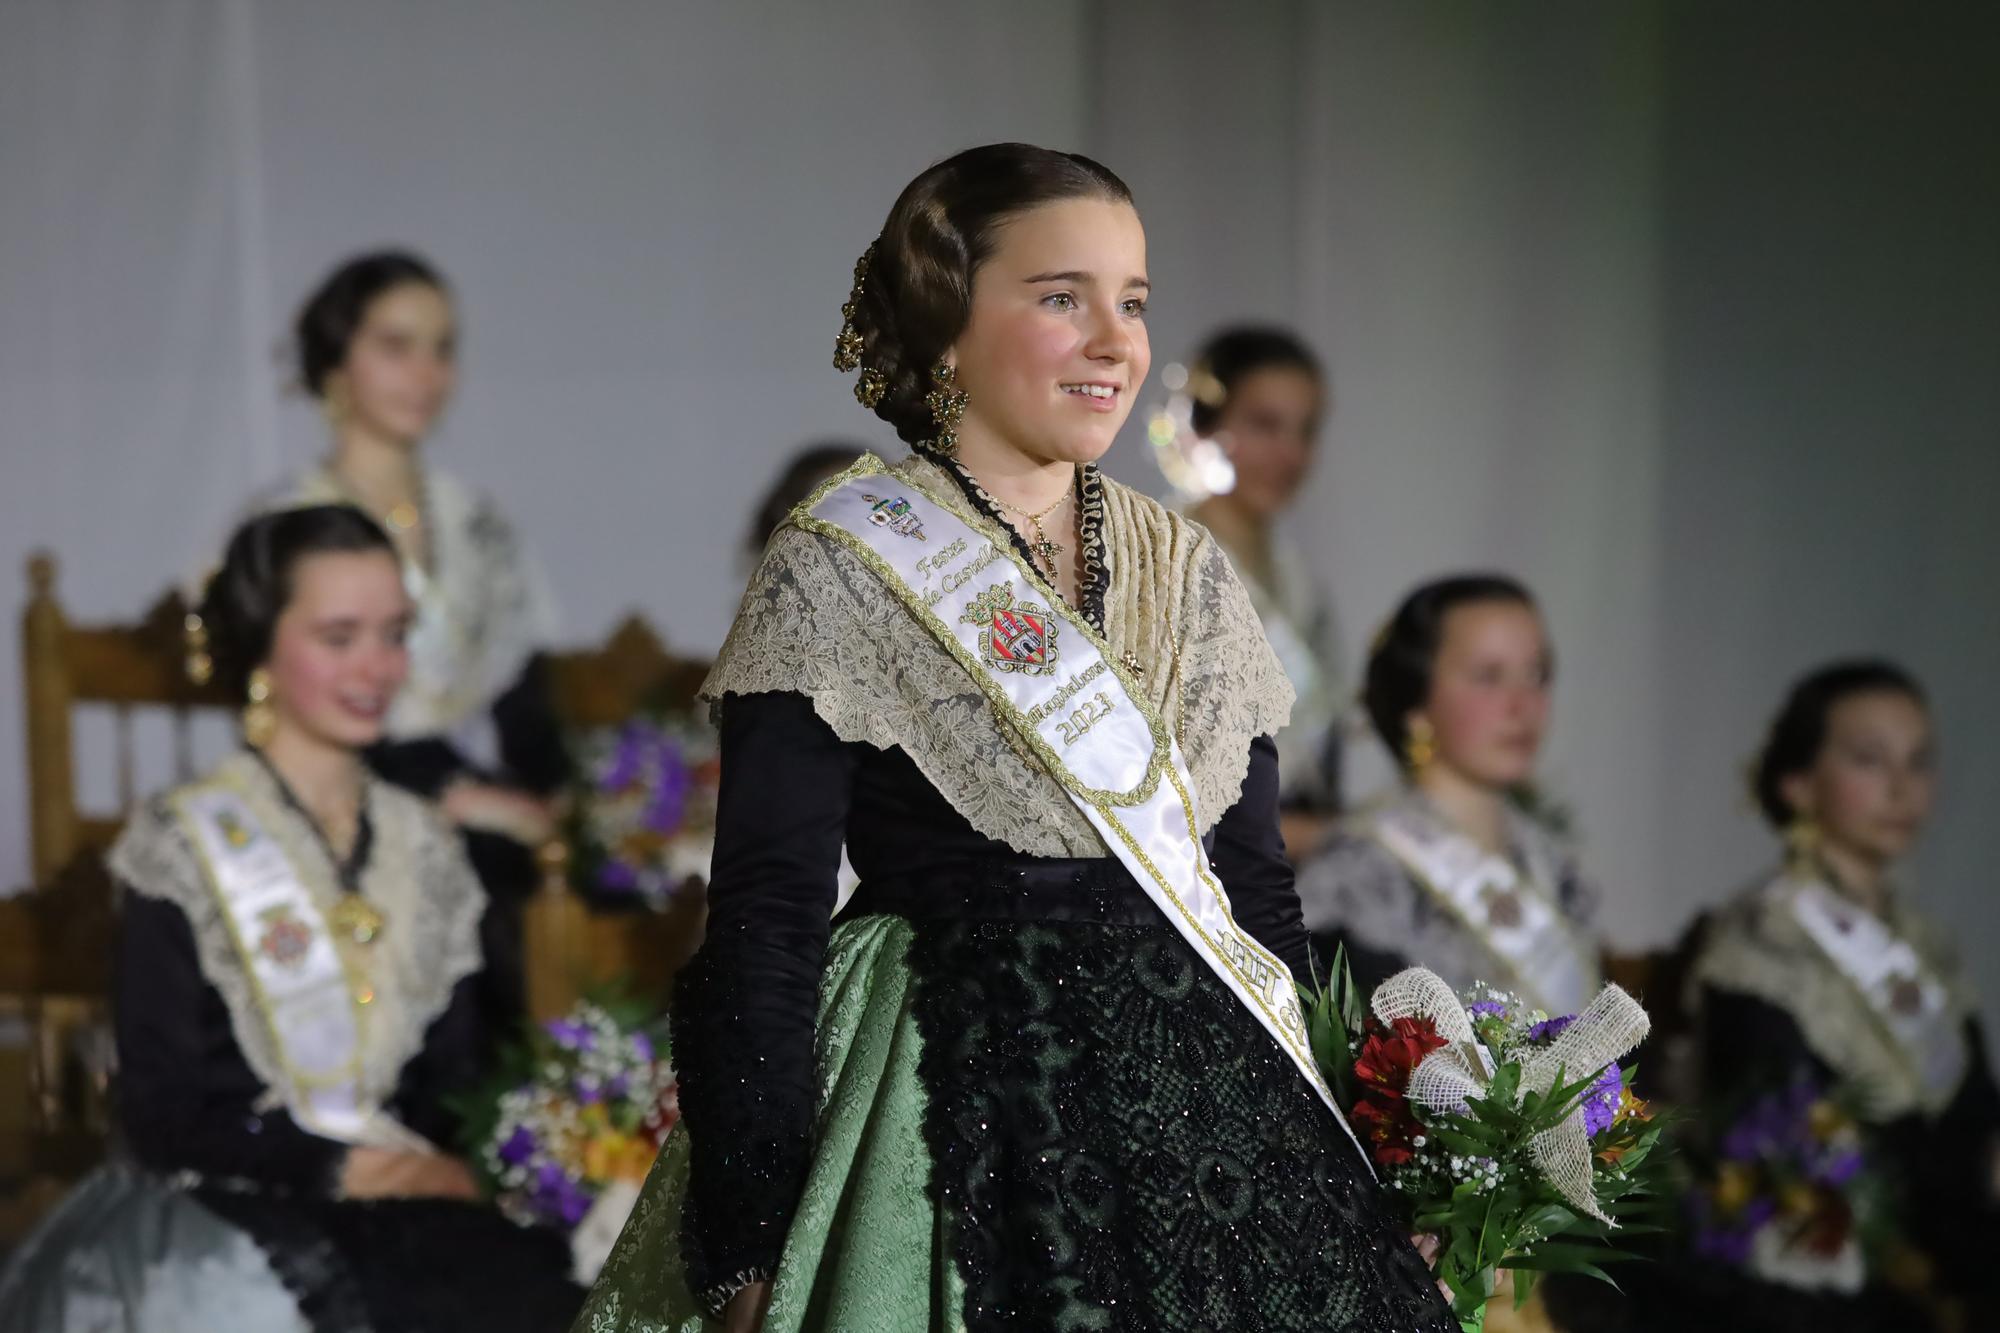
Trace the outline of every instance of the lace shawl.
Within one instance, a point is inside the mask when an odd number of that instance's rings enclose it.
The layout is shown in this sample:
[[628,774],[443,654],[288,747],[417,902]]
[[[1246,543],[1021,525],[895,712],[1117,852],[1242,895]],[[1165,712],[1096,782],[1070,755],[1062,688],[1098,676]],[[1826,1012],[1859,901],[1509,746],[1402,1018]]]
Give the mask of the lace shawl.
[[[383,933],[367,947],[337,942],[349,964],[375,993],[363,1008],[361,1094],[368,1105],[383,1106],[394,1093],[403,1067],[421,1050],[426,1032],[445,1009],[458,982],[482,966],[478,929],[486,899],[456,834],[429,804],[383,782],[368,784],[368,814],[375,841],[359,881],[362,894],[385,916]],[[179,906],[191,925],[200,971],[225,1002],[235,1040],[251,1070],[267,1085],[266,1106],[277,1106],[287,1085],[273,1032],[259,1010],[255,987],[233,943],[223,910],[169,792],[135,811],[109,855],[110,868],[128,890]],[[341,894],[335,869],[311,825],[287,801],[261,762],[240,752],[225,759],[199,786],[222,783],[241,795],[281,847],[322,910],[330,910]]]
[[[1912,1112],[1939,1113],[1951,1103],[1959,1088],[1929,1085],[1861,991],[1814,942],[1793,911],[1793,899],[1808,883],[1781,873],[1743,894],[1715,915],[1693,967],[1692,985],[1747,995],[1784,1011],[1798,1026],[1808,1049],[1828,1066],[1876,1120],[1887,1121]],[[1887,923],[1947,987],[1945,1023],[1961,1034],[1974,1005],[1951,950],[1899,897],[1892,897]]]
[[[1108,849],[1056,780],[1015,750],[967,673],[844,546],[787,524],[774,535],[702,693],[707,698],[785,690],[806,694],[820,717],[844,740],[904,749],[927,778],[979,832],[1026,854],[1053,857],[1103,856]],[[1175,729],[1188,760],[1204,832],[1238,799],[1255,736],[1276,733],[1288,718],[1293,692],[1224,553],[1206,530],[1133,490],[1105,481],[1105,635],[1114,654],[1131,653],[1140,665],[1142,688]],[[973,507],[935,465],[912,455],[891,471],[1005,548],[1008,535]]]
[[[386,730],[392,739],[406,739],[457,732],[480,715],[519,678],[533,653],[553,639],[555,618],[546,582],[523,548],[511,524],[490,501],[442,470],[425,468],[427,536],[431,544],[432,572],[405,561],[405,580],[419,613],[410,635],[410,676],[391,708]],[[299,476],[253,501],[251,513],[308,505],[353,503],[353,496],[324,468]]]
[[[1421,793],[1407,786],[1390,798],[1350,815],[1329,847],[1299,868],[1297,883],[1306,927],[1315,934],[1338,930],[1358,944],[1427,967],[1461,990],[1481,980],[1504,985],[1512,973],[1477,932],[1444,906],[1375,835],[1382,826],[1393,823],[1424,842],[1459,835]],[[1507,832],[1516,866],[1549,897],[1576,938],[1594,948],[1591,926],[1596,914],[1599,892],[1581,876],[1571,849],[1544,825],[1512,806],[1507,809]]]

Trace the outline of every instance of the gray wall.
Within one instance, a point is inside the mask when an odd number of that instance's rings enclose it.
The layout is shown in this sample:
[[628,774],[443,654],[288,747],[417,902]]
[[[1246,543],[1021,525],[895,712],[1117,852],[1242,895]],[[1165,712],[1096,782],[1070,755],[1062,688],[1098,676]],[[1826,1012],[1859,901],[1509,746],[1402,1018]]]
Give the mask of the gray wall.
[[[1574,807],[1620,943],[1662,941],[1771,854],[1740,798],[1739,768],[1788,676],[1835,651],[1893,650],[1932,682],[1945,726],[1949,799],[1918,876],[1994,991],[2000,936],[1982,898],[1997,846],[1982,812],[2000,796],[2000,617],[1994,614],[2000,259],[1991,11],[1968,5],[1329,3],[707,4],[186,0],[0,0],[0,556],[57,550],[66,602],[82,618],[130,615],[205,553],[245,491],[319,447],[314,414],[283,392],[275,354],[292,304],[334,257],[385,240],[432,251],[461,288],[468,374],[435,456],[495,492],[539,546],[578,639],[639,608],[691,652],[719,643],[741,583],[734,549],[743,515],[778,461],[802,438],[838,432],[887,445],[826,363],[849,268],[903,179],[952,148],[1003,136],[1085,147],[1125,174],[1139,194],[1153,250],[1155,359],[1176,358],[1216,320],[1257,315],[1297,322],[1330,356],[1338,403],[1300,533],[1336,595],[1355,651],[1412,581],[1473,562],[1514,568],[1542,591],[1563,660],[1549,785]],[[20,718],[0,707],[0,880],[25,866]],[[1128,438],[1111,467],[1149,485],[1148,463]],[[0,659],[0,695],[19,695],[11,655]]]

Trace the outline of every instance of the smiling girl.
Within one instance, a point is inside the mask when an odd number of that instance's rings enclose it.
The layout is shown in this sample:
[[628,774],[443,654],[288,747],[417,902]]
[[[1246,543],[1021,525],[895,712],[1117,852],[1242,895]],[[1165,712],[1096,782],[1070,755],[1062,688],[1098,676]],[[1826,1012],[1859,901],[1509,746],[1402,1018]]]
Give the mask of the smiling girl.
[[[1292,694],[1226,558],[1206,532],[1097,471],[1148,370],[1146,238],[1128,188],[1102,164],[1071,154],[1005,143],[967,151],[924,171],[904,191],[857,269],[834,364],[860,374],[856,395],[916,450],[893,466],[868,457],[819,488],[774,535],[705,691],[719,705],[724,763],[708,939],[679,982],[675,1035],[684,1116],[577,1326],[589,1330],[788,1329],[1455,1330],[1417,1250],[1390,1226],[1376,1184],[1300,1042],[1293,974],[1304,969],[1307,944],[1277,830],[1276,733]],[[843,838],[862,884],[830,924]]]

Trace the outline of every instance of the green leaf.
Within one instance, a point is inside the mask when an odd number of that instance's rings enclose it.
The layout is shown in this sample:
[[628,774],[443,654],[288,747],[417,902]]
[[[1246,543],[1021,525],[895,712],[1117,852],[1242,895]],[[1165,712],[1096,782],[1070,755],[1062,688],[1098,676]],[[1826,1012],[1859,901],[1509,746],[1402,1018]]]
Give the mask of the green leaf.
[[1591,1277],[1617,1288],[1618,1284],[1609,1274],[1592,1264],[1581,1262],[1572,1263],[1546,1260],[1539,1254],[1512,1256],[1499,1266],[1514,1270],[1532,1270],[1546,1272],[1573,1273]]

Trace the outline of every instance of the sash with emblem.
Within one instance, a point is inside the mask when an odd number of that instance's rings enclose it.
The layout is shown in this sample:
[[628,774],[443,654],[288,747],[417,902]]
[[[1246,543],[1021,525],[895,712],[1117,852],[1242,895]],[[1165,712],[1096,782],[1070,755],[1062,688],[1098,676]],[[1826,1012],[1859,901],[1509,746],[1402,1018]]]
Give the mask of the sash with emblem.
[[252,988],[255,1005],[274,1042],[285,1085],[274,1089],[294,1118],[312,1132],[343,1142],[414,1149],[426,1143],[382,1112],[363,1091],[361,982],[349,972],[317,900],[280,843],[265,827],[245,795],[227,782],[213,781],[179,791],[171,803],[188,834]]
[[1286,967],[1236,924],[1224,889],[1208,866],[1187,763],[1166,725],[1089,622],[1062,602],[1016,556],[1010,543],[996,542],[951,509],[896,478],[871,454],[823,486],[792,515],[792,523],[847,545],[973,678],[1013,741],[1056,779],[1171,924],[1285,1052],[1305,1080],[1353,1137],[1309,1050],[1295,983]]
[[1967,1055],[1949,988],[1914,947],[1881,918],[1860,908],[1823,883],[1803,880],[1792,893],[1790,910],[1806,935],[1864,1001],[1868,1011],[1928,1095],[1941,1102],[1949,1097],[1964,1077]]
[[1418,886],[1472,934],[1508,975],[1490,979],[1520,993],[1525,1000],[1553,1015],[1578,1014],[1592,999],[1602,981],[1591,949],[1579,939],[1551,897],[1536,880],[1553,878],[1552,868],[1536,866],[1534,874],[1525,873],[1508,858],[1487,852],[1467,837],[1452,831],[1422,828],[1389,810],[1375,820],[1369,834],[1402,865]]

